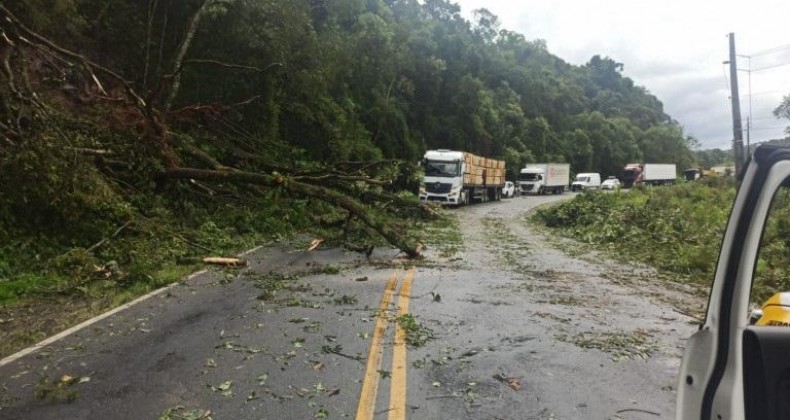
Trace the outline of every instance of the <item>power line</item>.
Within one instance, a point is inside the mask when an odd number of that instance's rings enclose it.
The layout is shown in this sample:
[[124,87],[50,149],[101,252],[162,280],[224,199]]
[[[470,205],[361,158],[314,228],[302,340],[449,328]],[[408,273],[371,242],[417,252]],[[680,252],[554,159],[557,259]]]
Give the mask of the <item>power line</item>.
[[788,89],[775,89],[777,90],[765,91],[758,92],[752,93],[743,94],[740,96],[761,96],[775,93],[782,92],[786,93],[790,92]]
[[781,51],[786,49],[790,49],[790,44],[789,44],[781,46],[775,47],[760,51],[747,55],[748,57],[752,57],[769,54]]
[[790,65],[790,62],[786,62],[788,63],[783,63],[767,66],[750,70],[752,72],[762,71],[784,66],[789,65]]

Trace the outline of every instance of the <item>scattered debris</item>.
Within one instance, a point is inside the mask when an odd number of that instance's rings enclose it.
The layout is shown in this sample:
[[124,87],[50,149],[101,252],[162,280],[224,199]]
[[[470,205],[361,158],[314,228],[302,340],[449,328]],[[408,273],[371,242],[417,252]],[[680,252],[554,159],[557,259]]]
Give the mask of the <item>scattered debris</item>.
[[627,412],[636,412],[654,415],[655,416],[660,416],[660,413],[647,410],[640,409],[634,408],[626,408],[628,409],[623,409],[619,410],[615,413],[620,414]]
[[312,251],[318,248],[324,241],[324,239],[322,238],[316,238],[312,240],[308,249],[308,251]]
[[231,350],[235,352],[245,352],[250,354],[254,354],[263,352],[263,349],[260,349],[242,345],[231,341],[225,341],[219,345],[215,346],[215,349],[226,349]]
[[508,377],[502,374],[496,373],[498,374],[493,375],[493,378],[505,384],[512,389],[516,391],[520,390],[522,385],[519,379],[514,377]]
[[223,396],[230,397],[234,395],[232,389],[233,381],[228,381],[224,382],[217,386],[213,386],[209,384],[206,385],[213,391],[218,392]]
[[366,358],[359,356],[355,356],[343,353],[341,345],[337,345],[333,346],[323,345],[321,349],[323,353],[333,354],[357,361],[362,361]]
[[401,328],[403,328],[406,333],[406,343],[410,346],[417,348],[424,346],[429,341],[435,338],[435,334],[433,330],[417,322],[413,315],[408,313],[394,318]]
[[586,348],[597,349],[611,354],[612,360],[616,362],[626,359],[640,358],[644,359],[648,358],[659,349],[657,341],[652,338],[652,334],[648,331],[643,329],[638,329],[630,333],[622,332],[586,333],[580,333],[573,336],[559,335],[554,337],[559,340],[572,343],[582,348]]
[[358,298],[354,295],[345,295],[345,294],[338,298],[335,298],[333,302],[334,302],[335,305],[353,305],[358,303]]
[[370,279],[366,276],[362,276],[364,277],[359,277],[354,279],[354,281],[360,282],[367,281]]
[[176,262],[181,265],[186,265],[200,263],[230,267],[246,267],[248,264],[248,260],[234,257],[181,257]]
[[321,323],[317,321],[316,321],[302,327],[302,330],[306,333],[316,333],[320,331],[321,327]]
[[165,410],[159,418],[159,420],[212,420],[211,414],[212,414],[210,410],[196,409],[188,410],[188,412],[184,406],[179,405],[179,406],[172,407]]
[[74,385],[89,382],[91,378],[87,376],[81,377],[77,377],[65,374],[57,380],[50,383],[49,377],[45,375],[40,378],[34,394],[36,398],[45,400],[49,399],[56,402],[73,402],[77,396],[77,390],[73,388]]

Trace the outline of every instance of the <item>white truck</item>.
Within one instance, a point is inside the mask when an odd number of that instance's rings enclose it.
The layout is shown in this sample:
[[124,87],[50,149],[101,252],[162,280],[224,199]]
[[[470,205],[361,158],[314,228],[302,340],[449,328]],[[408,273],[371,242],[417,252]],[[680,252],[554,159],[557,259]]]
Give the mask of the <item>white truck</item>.
[[581,191],[591,189],[599,189],[601,186],[601,178],[599,173],[579,173],[571,185],[571,191]]
[[650,185],[669,185],[675,183],[677,175],[675,164],[669,164],[647,163],[642,164],[638,163],[632,163],[626,165],[621,175],[623,182],[623,186],[627,188],[641,184]]
[[419,202],[435,202],[445,205],[465,205],[475,202],[497,201],[501,199],[503,189],[505,185],[505,161],[498,160],[477,156],[468,152],[441,149],[427,151],[422,161],[424,172],[424,178],[419,191]]
[[519,191],[523,194],[545,194],[549,193],[562,194],[570,182],[570,165],[565,163],[530,163],[520,170],[518,185],[519,185]]

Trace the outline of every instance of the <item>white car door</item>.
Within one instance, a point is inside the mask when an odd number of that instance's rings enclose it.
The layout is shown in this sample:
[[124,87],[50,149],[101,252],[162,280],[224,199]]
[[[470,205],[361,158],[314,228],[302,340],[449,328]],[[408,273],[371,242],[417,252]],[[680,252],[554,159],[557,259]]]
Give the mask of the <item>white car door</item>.
[[[757,326],[750,323],[750,300],[766,297],[766,287],[788,288],[790,279],[765,273],[772,265],[764,260],[779,252],[785,252],[785,244],[790,244],[790,226],[787,222],[790,206],[790,148],[763,145],[755,150],[737,193],[722,244],[709,300],[705,323],[688,341],[679,374],[676,419],[681,420],[790,420],[790,326]],[[764,239],[765,232],[770,232],[768,240]],[[768,276],[771,282],[762,283]]]

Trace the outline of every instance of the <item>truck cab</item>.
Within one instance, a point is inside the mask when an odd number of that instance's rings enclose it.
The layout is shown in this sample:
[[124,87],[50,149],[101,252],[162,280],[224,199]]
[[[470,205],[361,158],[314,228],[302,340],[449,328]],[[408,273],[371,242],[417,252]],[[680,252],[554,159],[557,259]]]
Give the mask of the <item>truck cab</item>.
[[520,170],[519,179],[519,191],[523,194],[533,193],[538,194],[545,194],[549,193],[558,194],[562,194],[568,186],[570,182],[570,165],[566,163],[528,163],[524,168]]
[[520,193],[536,193],[543,194],[543,189],[545,172],[543,168],[531,167],[528,167],[521,169],[518,182]]
[[444,205],[464,205],[476,202],[500,201],[505,183],[505,161],[478,156],[468,152],[441,149],[426,151],[422,163],[424,171],[424,178],[419,191],[419,198],[421,202],[435,202]]
[[440,149],[435,151],[427,151],[422,161],[424,172],[424,178],[419,191],[419,198],[421,202],[435,202],[448,205],[459,205],[467,202],[463,186],[464,181],[465,165],[463,152]]
[[[761,145],[754,152],[744,171],[734,202],[721,246],[704,321],[687,342],[678,378],[676,420],[790,420],[790,319],[787,315],[790,308],[790,281],[786,274],[786,257],[788,238],[790,234],[786,220],[790,203],[790,148],[773,145]],[[762,304],[762,313],[754,314]]]

